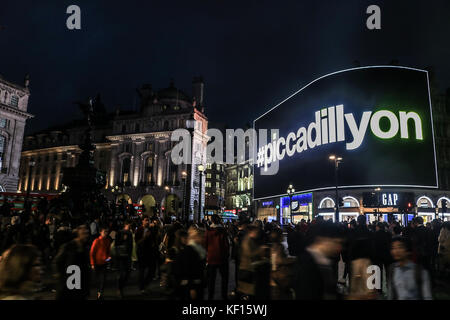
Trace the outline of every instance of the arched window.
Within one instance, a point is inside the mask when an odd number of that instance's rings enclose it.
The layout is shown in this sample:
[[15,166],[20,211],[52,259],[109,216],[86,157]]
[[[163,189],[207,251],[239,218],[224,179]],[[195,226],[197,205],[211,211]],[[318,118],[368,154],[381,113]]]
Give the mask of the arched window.
[[334,200],[328,197],[322,199],[319,205],[319,208],[333,208],[335,207],[335,203]]
[[350,196],[345,196],[347,197],[343,197],[343,201],[344,207],[356,208],[360,207],[359,201],[355,198]]
[[446,200],[447,202],[447,207],[450,207],[450,198],[444,197],[442,197],[438,199],[437,203],[437,207],[440,209],[442,209],[442,200]]
[[421,196],[417,201],[417,207],[420,208],[434,208],[433,202],[429,197],[425,196]]
[[122,180],[125,184],[126,183],[130,181],[130,171],[131,161],[129,158],[125,158],[122,163]]

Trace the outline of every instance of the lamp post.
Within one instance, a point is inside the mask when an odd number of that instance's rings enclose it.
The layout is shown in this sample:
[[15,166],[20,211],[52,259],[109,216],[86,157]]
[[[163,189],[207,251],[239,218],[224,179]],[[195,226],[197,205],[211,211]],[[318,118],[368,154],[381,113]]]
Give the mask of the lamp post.
[[182,208],[181,217],[177,217],[184,222],[186,214],[185,210],[186,204],[186,183],[187,173],[186,171],[182,171],[181,176],[182,174],[183,188],[183,197]]
[[292,220],[292,197],[295,192],[295,190],[292,184],[290,184],[287,190],[287,194],[289,195],[290,202],[289,200],[289,212],[290,220]]
[[198,219],[197,223],[201,221],[202,203],[202,179],[205,168],[203,165],[204,164],[199,164],[197,168],[199,172],[199,200]]
[[193,150],[193,142],[195,126],[196,121],[192,112],[190,119],[186,119],[186,129],[190,132],[191,138],[190,144],[191,148],[190,154],[188,158],[188,162],[186,163],[187,167],[186,184],[186,198],[184,210],[185,212],[185,222],[189,221],[191,210],[191,206],[192,172]]
[[28,182],[27,187],[26,198],[25,202],[26,208],[24,209],[29,210],[31,210],[31,207],[28,202],[29,202],[29,198],[31,187],[30,182],[31,184],[31,177],[33,168],[35,165],[35,161],[31,161],[27,164],[29,165]]
[[335,221],[338,222],[339,222],[339,206],[338,187],[338,173],[339,163],[341,163],[343,159],[342,158],[335,155],[332,155],[328,158],[333,161],[334,161],[335,165],[335,204],[336,208],[335,213]]
[[163,217],[159,216],[165,221],[167,218],[168,220],[169,215],[168,211],[169,207],[169,203],[168,199],[170,194],[171,194],[171,190],[169,186],[167,184],[164,188],[166,192],[165,203],[165,207],[164,205],[165,212],[161,212],[162,216]]

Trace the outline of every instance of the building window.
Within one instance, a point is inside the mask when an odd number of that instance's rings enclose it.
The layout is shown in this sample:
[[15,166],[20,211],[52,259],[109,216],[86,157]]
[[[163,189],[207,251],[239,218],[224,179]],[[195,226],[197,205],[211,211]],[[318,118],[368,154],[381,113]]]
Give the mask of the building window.
[[169,183],[174,186],[177,179],[177,172],[178,166],[174,164],[173,165],[172,161],[169,167]]
[[122,180],[124,183],[128,183],[129,181],[130,175],[130,171],[131,161],[129,158],[125,158],[123,161],[122,166]]
[[14,94],[11,98],[11,106],[16,107],[18,107],[19,98],[16,96]]
[[212,187],[211,186],[211,182],[209,181],[208,181],[205,183],[205,187],[208,188]]
[[135,130],[136,132],[140,132],[140,125],[138,122],[135,126]]
[[5,144],[6,140],[4,136],[0,136],[0,169],[3,168],[3,164],[4,152]]
[[220,180],[220,175],[218,174],[216,174],[216,180]]
[[148,142],[147,145],[146,149],[148,150],[146,151],[153,151],[153,143],[152,142]]
[[211,174],[209,173],[207,173],[206,177],[207,179],[211,179]]
[[152,180],[153,164],[153,159],[152,157],[148,157],[146,161],[145,172],[145,183],[150,184]]
[[7,119],[0,119],[0,128],[6,128],[7,126]]
[[220,189],[218,188],[220,188],[220,183],[218,182],[216,182],[216,188]]
[[67,153],[63,153],[62,156],[62,160],[67,160]]

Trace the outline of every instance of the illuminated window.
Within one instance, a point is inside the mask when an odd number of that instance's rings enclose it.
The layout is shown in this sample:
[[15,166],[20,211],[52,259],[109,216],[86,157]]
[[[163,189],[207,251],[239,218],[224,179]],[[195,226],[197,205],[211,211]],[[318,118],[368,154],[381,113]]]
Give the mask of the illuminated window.
[[6,139],[4,136],[0,136],[0,168],[4,167],[3,166],[3,161],[4,151]]
[[145,174],[145,182],[150,183],[152,178],[153,164],[153,159],[152,157],[148,157],[146,161]]
[[128,158],[127,158],[123,160],[122,167],[122,181],[125,183],[129,182],[129,178],[130,170],[131,160]]

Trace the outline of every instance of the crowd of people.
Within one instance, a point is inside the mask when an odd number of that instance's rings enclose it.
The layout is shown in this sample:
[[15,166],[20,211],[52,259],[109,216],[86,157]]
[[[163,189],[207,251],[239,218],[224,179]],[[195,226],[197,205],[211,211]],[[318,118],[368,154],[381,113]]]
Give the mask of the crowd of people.
[[[381,299],[403,300],[414,299],[433,299],[433,289],[439,281],[450,281],[450,223],[438,220],[425,224],[419,215],[407,226],[401,226],[397,221],[368,223],[364,214],[352,221],[335,223],[318,217],[310,221],[303,220],[296,225],[281,226],[275,221],[270,222],[250,219],[242,215],[238,220],[224,223],[217,214],[196,223],[161,217],[156,213],[139,215],[123,202],[118,206],[103,201],[90,204],[92,211],[75,216],[58,202],[50,203],[43,199],[36,210],[14,211],[7,202],[0,209],[0,251],[0,292],[2,299],[32,299],[39,290],[46,290],[44,278],[48,275],[56,276],[55,297],[61,300],[82,300],[92,297],[91,291],[96,290],[96,299],[105,299],[105,287],[114,276],[117,297],[124,298],[127,286],[137,285],[130,282],[130,274],[136,271],[138,291],[144,296],[149,294],[151,281],[158,281],[160,294],[166,299],[179,300],[230,299],[245,300],[350,299],[354,300]],[[80,278],[77,288],[67,285],[72,279],[71,266],[78,267]],[[219,295],[215,296],[217,274],[221,277]]]

